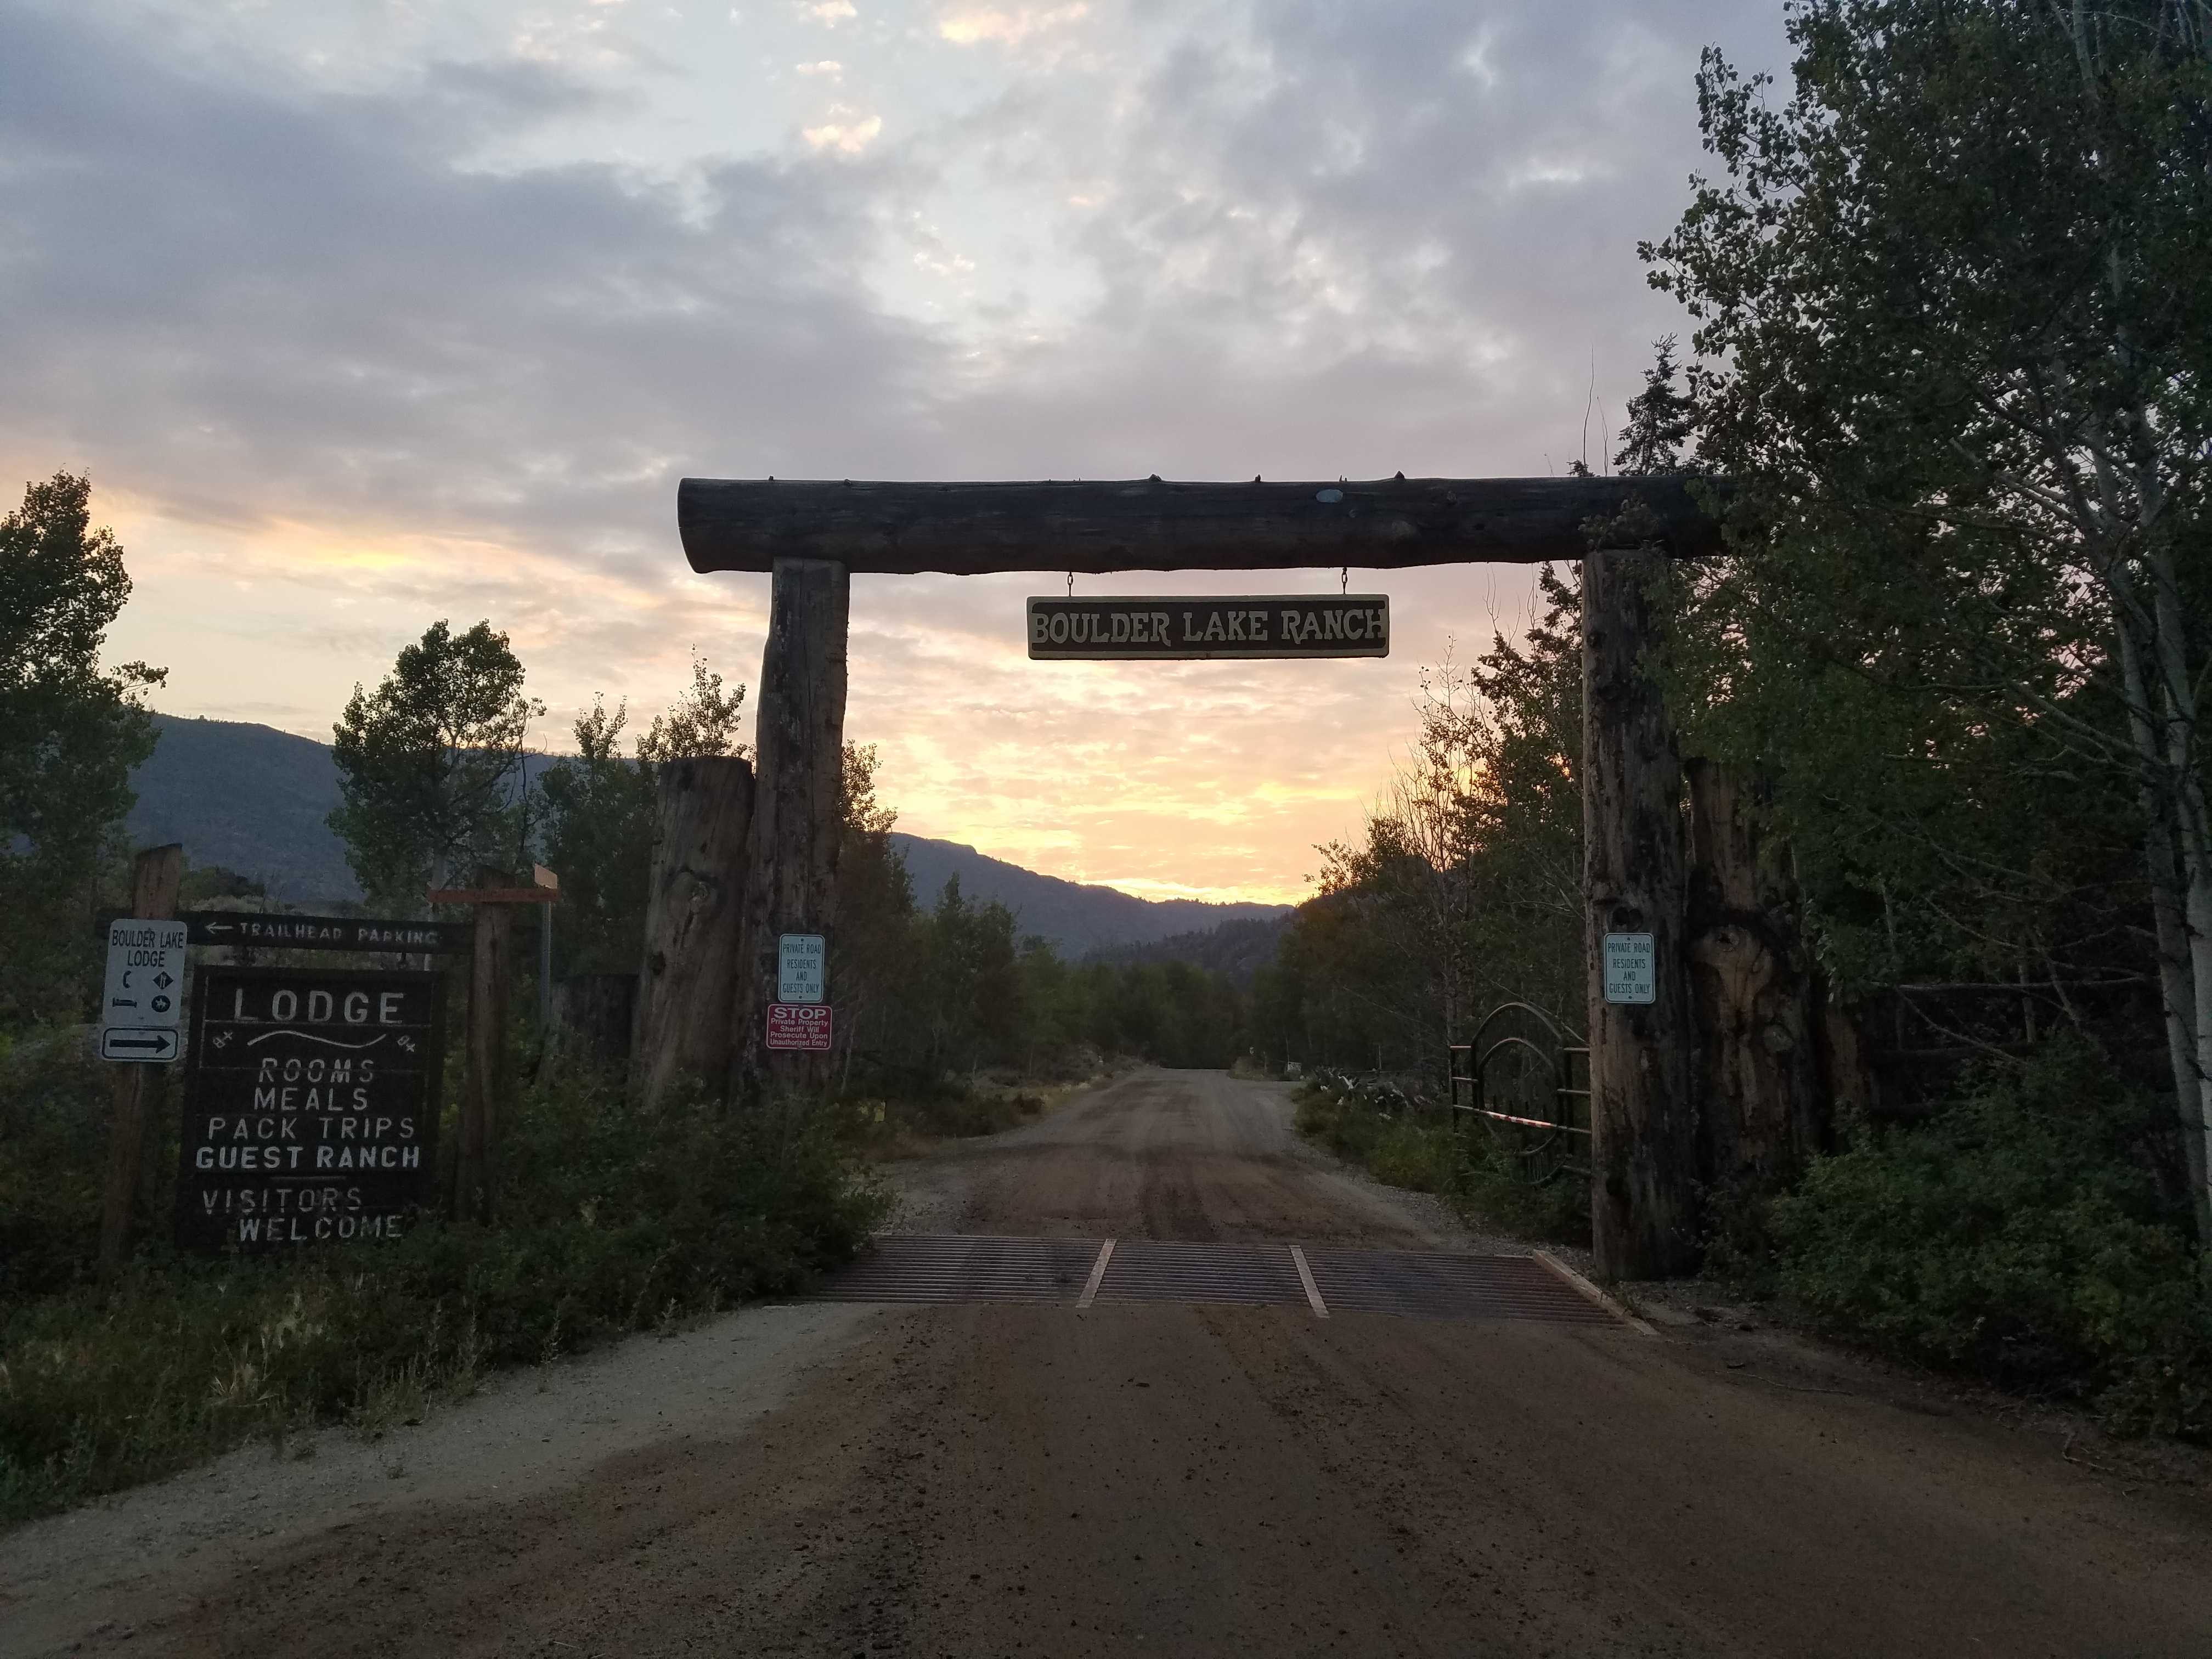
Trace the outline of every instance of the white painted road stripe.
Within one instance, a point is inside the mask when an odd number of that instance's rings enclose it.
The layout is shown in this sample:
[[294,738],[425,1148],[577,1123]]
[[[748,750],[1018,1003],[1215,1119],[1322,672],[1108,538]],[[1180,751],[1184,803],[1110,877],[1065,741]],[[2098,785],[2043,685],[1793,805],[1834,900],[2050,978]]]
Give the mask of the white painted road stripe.
[[1099,1290],[1114,1249],[1115,1241],[1109,1238],[1103,1243],[1096,1258],[1085,1285],[1076,1305],[1079,1310],[1091,1306]]
[[1290,1251],[1312,1311],[1319,1317],[1328,1318],[1328,1310],[1320,1293],[1307,1259],[1301,1247],[1291,1244]]

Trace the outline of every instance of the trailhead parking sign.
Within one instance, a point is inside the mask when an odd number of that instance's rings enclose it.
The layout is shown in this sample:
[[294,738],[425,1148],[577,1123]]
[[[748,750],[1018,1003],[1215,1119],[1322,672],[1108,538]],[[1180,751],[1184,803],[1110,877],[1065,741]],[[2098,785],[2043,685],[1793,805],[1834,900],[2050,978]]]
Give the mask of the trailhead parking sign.
[[102,1060],[144,1062],[173,1062],[180,1054],[188,927],[185,922],[119,918],[111,922],[100,1017],[100,1052]]

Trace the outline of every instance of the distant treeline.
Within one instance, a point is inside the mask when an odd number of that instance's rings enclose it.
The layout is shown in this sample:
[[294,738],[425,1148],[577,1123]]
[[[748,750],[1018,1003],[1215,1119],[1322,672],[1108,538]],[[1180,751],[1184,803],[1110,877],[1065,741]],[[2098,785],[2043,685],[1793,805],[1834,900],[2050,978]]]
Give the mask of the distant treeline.
[[[1227,1066],[1240,1050],[1242,1000],[1224,978],[1182,962],[1070,964],[1042,939],[1024,936],[1008,907],[963,895],[956,878],[934,895],[919,896],[890,836],[896,814],[876,801],[873,750],[848,744],[844,764],[844,834],[829,975],[839,1019],[834,1079],[848,1092],[915,1091],[999,1073],[1049,1077],[1118,1054],[1176,1066]],[[562,872],[564,901],[556,936],[556,972],[635,971],[641,947],[654,795],[653,742],[635,759],[615,750],[623,716],[596,711],[578,724],[579,755],[547,772],[537,845],[549,865]],[[734,752],[727,725],[701,718],[699,709],[721,694],[703,668],[687,715],[680,708],[662,725],[688,725],[686,744],[708,752]]]

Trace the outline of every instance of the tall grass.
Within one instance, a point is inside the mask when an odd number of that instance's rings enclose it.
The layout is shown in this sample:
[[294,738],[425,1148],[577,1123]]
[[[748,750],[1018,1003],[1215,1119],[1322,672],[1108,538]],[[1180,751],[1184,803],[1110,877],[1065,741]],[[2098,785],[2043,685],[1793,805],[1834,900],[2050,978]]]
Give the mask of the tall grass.
[[1565,1176],[1537,1185],[1526,1181],[1510,1132],[1455,1127],[1407,1111],[1388,1115],[1349,1091],[1331,1091],[1309,1083],[1297,1095],[1297,1127],[1310,1139],[1390,1185],[1439,1195],[1474,1224],[1534,1240],[1586,1243],[1589,1227],[1587,1182]]
[[[96,1286],[46,1261],[43,1287],[20,1286],[0,1307],[0,1525],[175,1469],[255,1436],[284,1437],[312,1425],[349,1421],[368,1430],[418,1413],[431,1398],[467,1390],[487,1366],[548,1358],[621,1333],[802,1287],[820,1269],[850,1255],[884,1213],[884,1198],[857,1175],[825,1113],[800,1104],[730,1112],[693,1097],[641,1109],[609,1079],[568,1073],[525,1090],[505,1122],[495,1226],[426,1225],[396,1245],[334,1249],[288,1261],[199,1261],[149,1249],[115,1284]],[[48,1142],[19,1133],[0,1144],[0,1162],[24,1167]]]

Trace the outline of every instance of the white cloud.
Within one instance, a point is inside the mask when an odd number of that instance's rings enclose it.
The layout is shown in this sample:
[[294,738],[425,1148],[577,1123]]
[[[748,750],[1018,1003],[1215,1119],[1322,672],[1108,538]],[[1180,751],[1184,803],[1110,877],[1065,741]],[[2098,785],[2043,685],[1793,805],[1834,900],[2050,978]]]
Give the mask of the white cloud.
[[[556,715],[603,690],[653,707],[682,685],[694,641],[736,678],[756,673],[765,579],[693,576],[676,552],[671,512],[677,477],[1320,477],[1559,471],[1576,453],[1590,364],[1616,409],[1674,313],[1643,286],[1634,240],[1665,230],[1698,160],[1691,70],[1711,35],[1765,43],[1777,27],[1765,1],[1387,0],[1357,7],[1096,0],[1091,7],[756,7],[743,31],[639,7],[604,9],[537,62],[510,49],[537,8],[295,7],[249,19],[177,0],[0,1],[0,470],[18,480],[81,466],[125,535],[138,587],[117,644],[173,668],[172,707],[325,731],[346,690],[437,615],[508,625]],[[1318,671],[1213,665],[1066,672],[1026,663],[1014,634],[1026,577],[856,582],[853,730],[884,744],[885,789],[907,823],[1073,874],[1257,892],[1294,887],[1314,842],[1346,832],[1407,731],[1416,668],[1523,615],[1526,575],[1476,568],[1390,577],[1403,617],[1397,655]],[[830,62],[869,91],[866,111],[808,109]],[[1111,591],[1201,591],[1220,579],[1128,576]],[[836,61],[820,57],[819,23],[842,25]]]
[[1073,25],[1090,15],[1090,6],[1079,3],[1052,7],[1018,6],[1009,9],[992,5],[956,4],[939,18],[937,30],[944,39],[963,46],[989,40],[1016,46],[1033,35]]
[[801,136],[814,150],[832,150],[843,155],[857,155],[881,133],[884,123],[879,116],[871,115],[861,118],[846,112],[832,112],[839,119],[802,129]]

